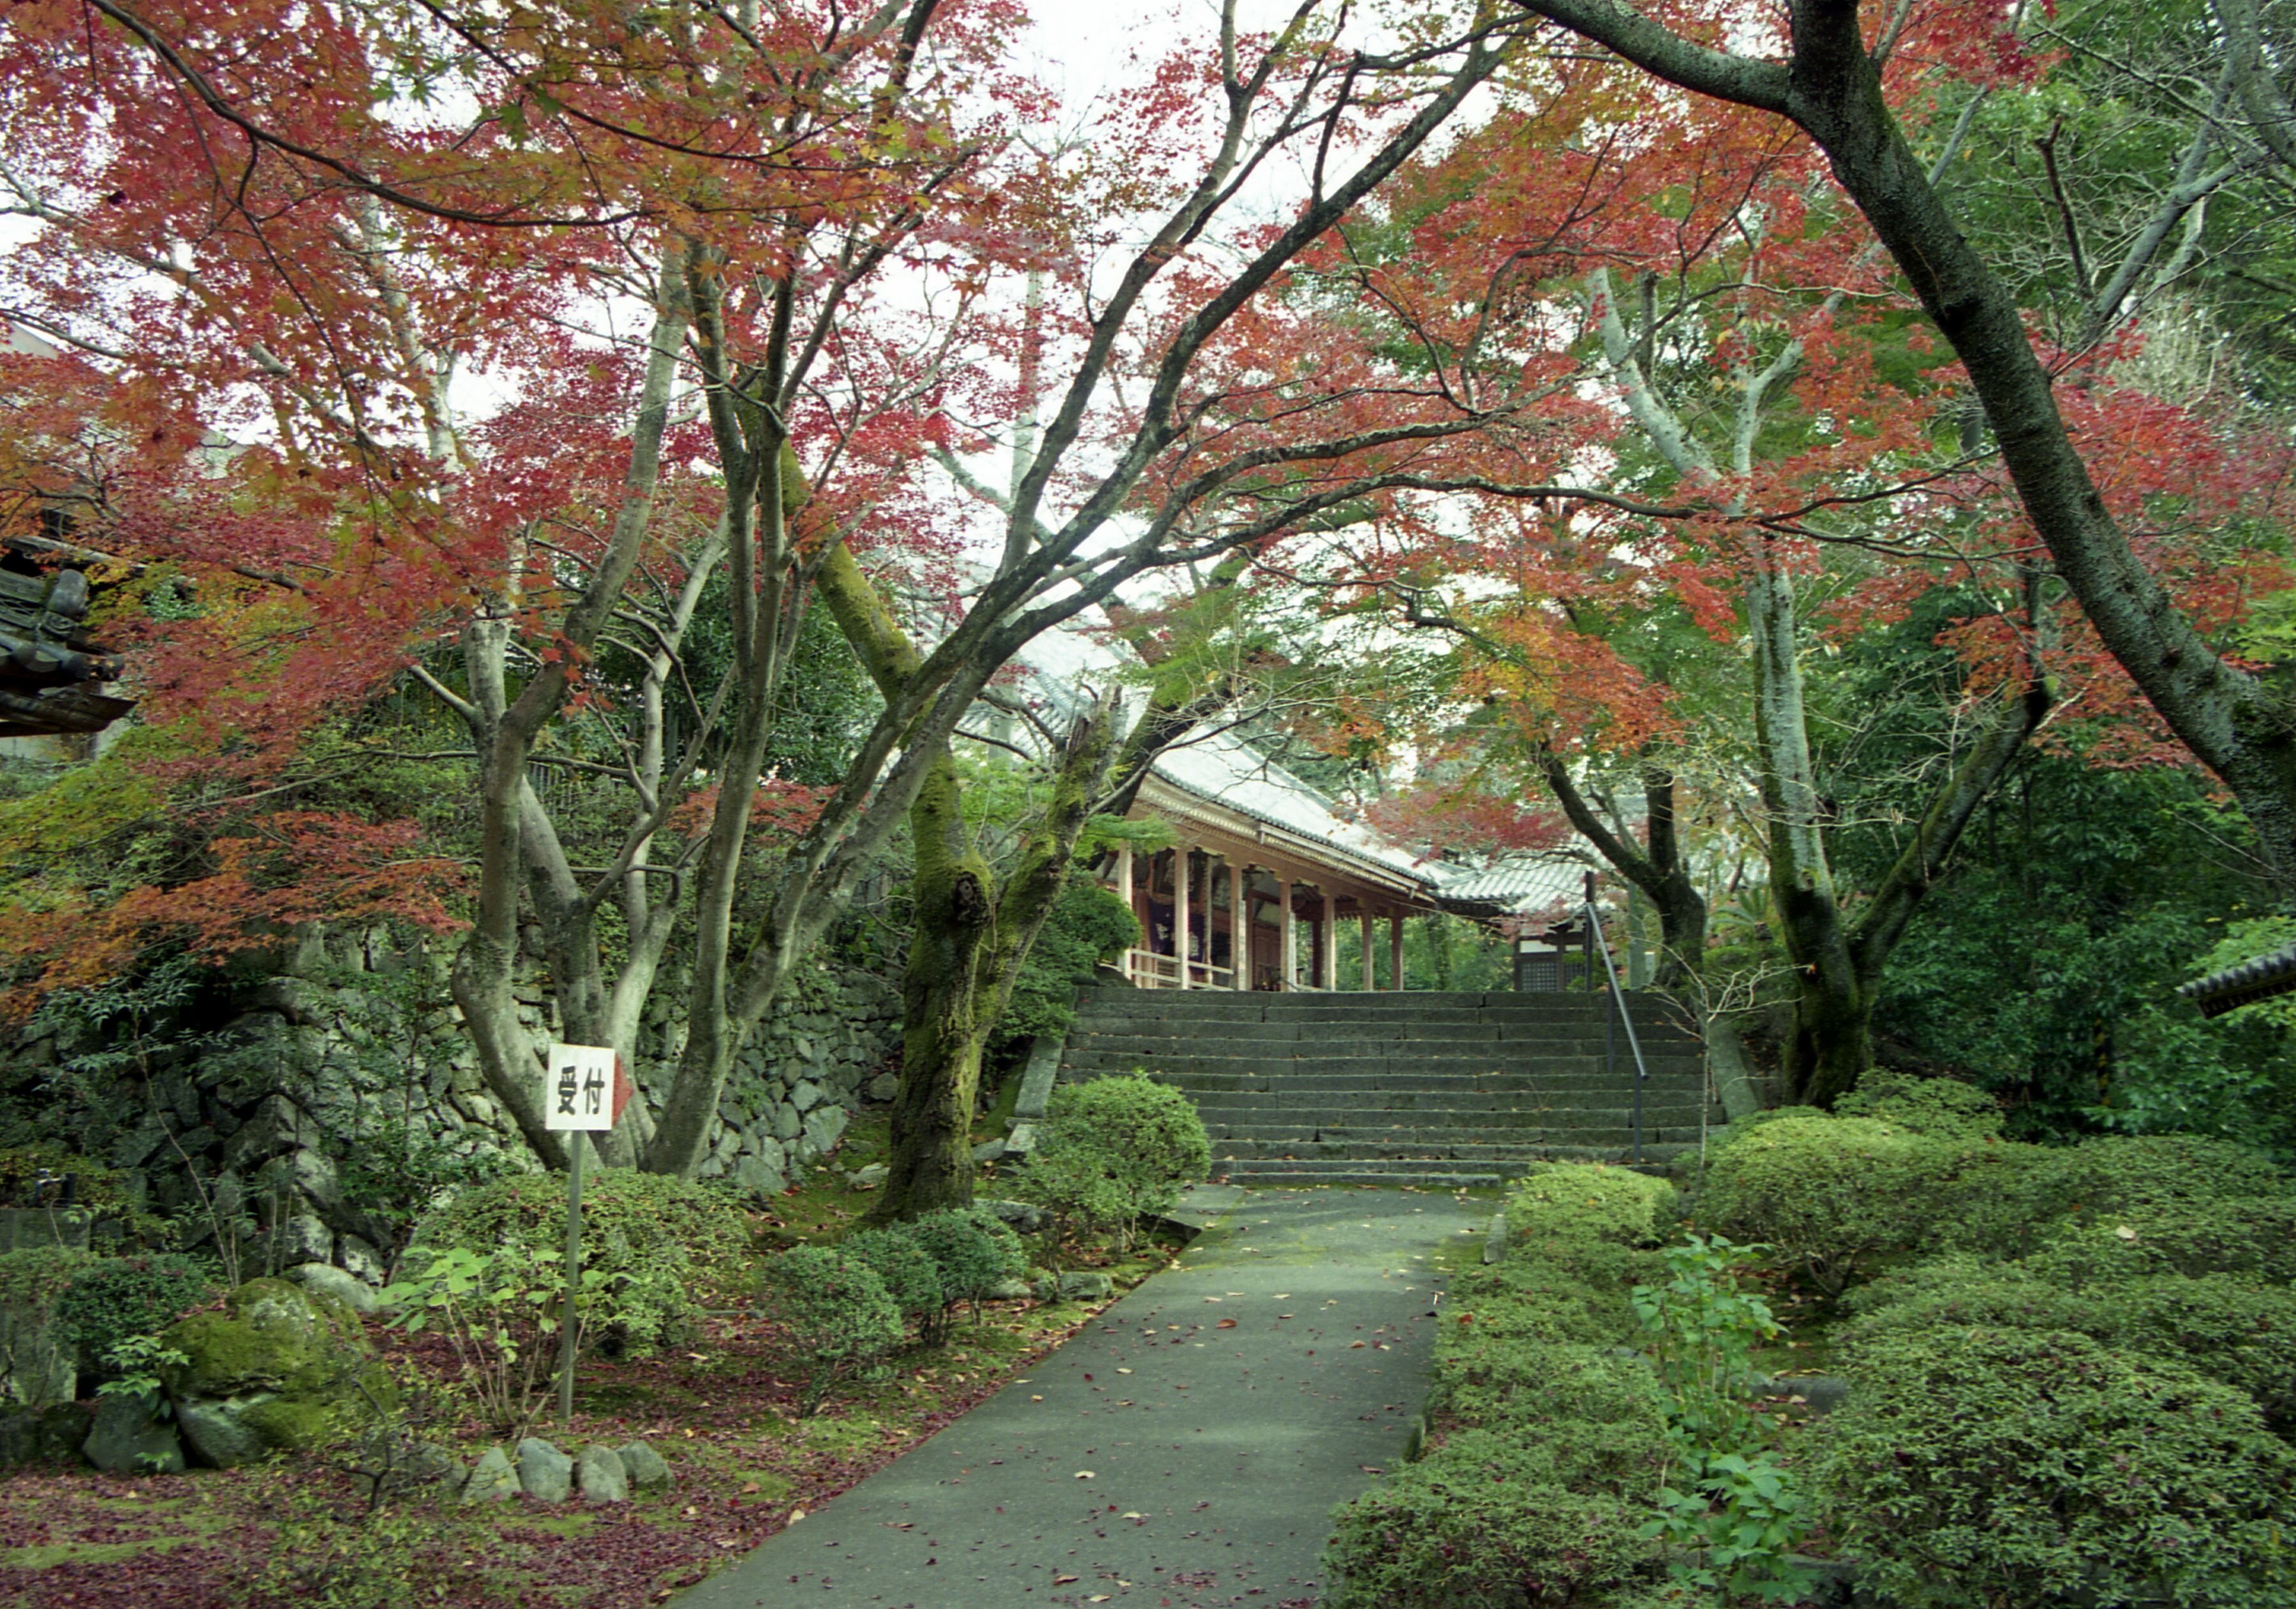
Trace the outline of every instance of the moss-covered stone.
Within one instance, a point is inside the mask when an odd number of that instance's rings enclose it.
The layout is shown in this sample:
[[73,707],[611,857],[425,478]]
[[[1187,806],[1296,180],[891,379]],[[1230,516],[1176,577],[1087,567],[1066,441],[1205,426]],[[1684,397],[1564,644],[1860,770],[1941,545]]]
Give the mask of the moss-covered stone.
[[187,1359],[163,1368],[162,1377],[184,1436],[201,1462],[226,1468],[277,1452],[320,1446],[396,1406],[396,1389],[375,1359],[355,1313],[337,1297],[278,1279],[258,1279],[233,1292],[223,1311],[195,1314],[166,1331],[161,1342]]

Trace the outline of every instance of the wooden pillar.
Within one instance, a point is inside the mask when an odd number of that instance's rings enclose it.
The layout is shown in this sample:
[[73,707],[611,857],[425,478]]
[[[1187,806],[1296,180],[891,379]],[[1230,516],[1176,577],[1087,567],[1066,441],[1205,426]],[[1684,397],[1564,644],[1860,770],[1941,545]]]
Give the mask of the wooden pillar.
[[1191,848],[1184,842],[1173,849],[1175,899],[1174,941],[1179,989],[1189,988],[1190,882]]
[[1279,938],[1277,967],[1279,989],[1289,992],[1296,988],[1294,886],[1287,878],[1279,873],[1276,878],[1279,904]]
[[[1138,917],[1136,899],[1132,846],[1128,842],[1119,845],[1117,854],[1118,892],[1128,910]],[[1134,972],[1135,956],[1128,951],[1122,959],[1124,975],[1132,981],[1138,982]],[[1148,941],[1148,935],[1143,932],[1144,948],[1153,948]]]
[[1390,911],[1390,989],[1396,992],[1405,989],[1404,939],[1404,917],[1401,913]]
[[1319,957],[1320,965],[1319,986],[1326,992],[1336,991],[1336,924],[1337,905],[1336,897],[1326,885],[1321,891],[1321,936],[1323,943]]
[[1374,959],[1374,917],[1367,904],[1359,900],[1359,926],[1362,958],[1362,989],[1374,992],[1376,989]]
[[1240,993],[1251,989],[1252,944],[1255,932],[1251,890],[1255,869],[1248,863],[1231,868],[1231,936],[1232,988]]

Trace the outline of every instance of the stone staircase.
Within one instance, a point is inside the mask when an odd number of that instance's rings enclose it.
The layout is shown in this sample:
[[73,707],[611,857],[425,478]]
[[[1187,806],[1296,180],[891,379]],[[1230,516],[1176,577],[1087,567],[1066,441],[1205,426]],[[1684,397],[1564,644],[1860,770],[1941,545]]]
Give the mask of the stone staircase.
[[[1617,1038],[1617,1073],[1605,1073],[1605,997],[1575,994],[1354,993],[1259,994],[1103,989],[1085,991],[1059,1066],[1063,1081],[1143,1070],[1193,1097],[1213,1140],[1213,1178],[1265,1186],[1374,1184],[1452,1187],[1497,1182],[1540,1159],[1626,1162],[1631,1157],[1634,1061],[1622,1031]],[[1655,996],[1631,995],[1629,1006],[1650,1074],[1643,1096],[1643,1160],[1659,1163],[1699,1143],[1702,1120],[1718,1129],[1725,1114],[1707,1103],[1700,1043]]]

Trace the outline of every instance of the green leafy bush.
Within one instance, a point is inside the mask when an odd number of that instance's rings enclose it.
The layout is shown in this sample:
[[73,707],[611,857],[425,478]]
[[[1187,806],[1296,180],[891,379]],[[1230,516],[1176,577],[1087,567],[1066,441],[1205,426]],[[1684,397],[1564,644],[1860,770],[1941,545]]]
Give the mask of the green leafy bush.
[[905,1318],[915,1318],[926,1338],[931,1339],[950,1301],[939,1267],[928,1246],[908,1224],[860,1230],[848,1236],[839,1247],[846,1255],[865,1264],[878,1275],[888,1293]]
[[2081,1334],[2043,1331],[1930,1328],[1874,1337],[1851,1352],[1852,1396],[1814,1430],[1820,1450],[1812,1482],[1833,1536],[1861,1565],[1861,1583],[1906,1609],[1975,1609],[2002,1602],[2027,1607],[2128,1604],[2155,1594],[2176,1605],[2270,1609],[2296,1603],[2296,1451],[2269,1434],[2249,1397],[2178,1365],[2112,1350]]
[[[1734,1138],[1713,1153],[1699,1208],[1702,1219],[1731,1235],[1769,1244],[1787,1265],[1800,1267],[1825,1293],[1839,1295],[1877,1252],[1932,1244],[1960,1230],[1973,1206],[2014,1195],[2038,1148],[1980,1138],[1921,1134],[1896,1121],[1857,1116],[1780,1118]],[[2005,1232],[1990,1225],[1980,1239]]]
[[1086,877],[1073,878],[1061,894],[1022,965],[988,1045],[989,1058],[1002,1065],[1011,1060],[1021,1041],[1044,1034],[1062,1034],[1075,1021],[1074,1001],[1078,987],[1092,983],[1097,965],[1114,960],[1142,941],[1138,919],[1120,898]]
[[1952,1079],[1918,1076],[1878,1067],[1865,1073],[1857,1090],[1835,1103],[1836,1115],[1871,1117],[1892,1122],[1918,1134],[1962,1138],[1997,1137],[2002,1132],[2003,1114],[1997,1100],[1983,1090]]
[[2142,1209],[2067,1229],[2041,1244],[2021,1260],[2073,1289],[2094,1284],[2114,1284],[2156,1273],[2195,1277],[2226,1273],[2284,1284],[2296,1279],[2296,1202],[2280,1196],[2212,1203],[2184,1203]]
[[1448,1420],[1538,1447],[1549,1465],[1546,1479],[1577,1490],[1646,1500],[1656,1490],[1672,1455],[1663,1403],[1648,1368],[1638,1359],[1599,1347],[1511,1341],[1499,1344],[1447,1348],[1430,1406]]
[[816,1413],[831,1384],[839,1377],[878,1359],[900,1344],[904,1334],[900,1312],[877,1273],[865,1262],[825,1247],[798,1246],[768,1260],[764,1274],[768,1315],[786,1334],[793,1349],[810,1367],[801,1394],[800,1413]]
[[1889,1335],[1931,1328],[2009,1328],[2079,1332],[2109,1346],[2180,1362],[2251,1394],[2276,1431],[2296,1430],[2296,1291],[2219,1275],[2194,1277],[2162,1274],[2074,1290],[2023,1264],[1989,1264],[1970,1258],[1924,1264],[1854,1293],[1849,1304],[1857,1316],[1844,1335],[1852,1346]]
[[977,1309],[1003,1283],[1025,1277],[1029,1263],[1017,1235],[994,1214],[981,1209],[946,1209],[921,1216],[907,1227],[910,1235],[933,1260],[939,1278],[946,1309],[967,1301]]
[[1450,1281],[1444,1315],[1454,1324],[1446,1339],[1470,1334],[1501,1335],[1514,1339],[1567,1343],[1607,1344],[1624,1340],[1631,1330],[1631,1322],[1619,1294],[1545,1263],[1518,1256],[1493,1265],[1474,1264],[1462,1270]]
[[1336,1609],[1536,1609],[1589,1602],[1595,1594],[1628,1587],[1652,1556],[1636,1532],[1648,1510],[1631,1500],[1569,1490],[1549,1446],[1473,1429],[1453,1436],[1421,1460],[1397,1470],[1383,1486],[1338,1509],[1324,1564],[1334,1587],[1325,1601]]
[[1545,1163],[1537,1166],[1512,1187],[1505,1207],[1510,1242],[1539,1250],[1539,1243],[1555,1235],[1570,1240],[1595,1240],[1636,1247],[1654,1245],[1669,1232],[1678,1209],[1677,1193],[1669,1182],[1628,1169],[1596,1163]]
[[2048,1153],[2052,1191],[2068,1211],[2089,1218],[2171,1206],[2206,1205],[2296,1194],[2296,1180],[2262,1153],[2229,1142],[2182,1135],[2097,1137]]
[[77,1272],[94,1260],[89,1252],[71,1248],[49,1246],[25,1248],[0,1254],[0,1304],[24,1309],[50,1308],[70,1285]]
[[98,1375],[111,1370],[113,1356],[123,1343],[156,1334],[213,1293],[215,1285],[208,1268],[181,1253],[162,1252],[89,1260],[75,1268],[67,1287],[56,1297],[53,1310],[64,1337],[78,1348],[83,1373]]
[[1038,1129],[1036,1151],[1022,1178],[1024,1191],[1073,1228],[1128,1227],[1138,1216],[1166,1211],[1191,1186],[1207,1178],[1210,1157],[1209,1138],[1195,1106],[1185,1094],[1142,1074],[1096,1079],[1055,1088]]
[[[581,1243],[584,1269],[604,1277],[596,1312],[591,1318],[610,1347],[641,1354],[683,1334],[696,1311],[737,1286],[751,1267],[750,1223],[734,1197],[709,1186],[660,1175],[612,1168],[585,1178]],[[496,1179],[464,1189],[425,1219],[414,1236],[415,1246],[431,1250],[463,1249],[484,1255],[513,1243],[537,1255],[563,1249],[567,1186],[562,1176],[530,1172]]]
[[[516,1437],[524,1433],[545,1406],[553,1387],[565,1301],[564,1252],[511,1241],[481,1252],[464,1247],[415,1247],[408,1253],[401,1279],[384,1288],[381,1298],[396,1313],[395,1324],[409,1332],[443,1335],[455,1354],[461,1376],[491,1427]],[[594,1347],[608,1276],[597,1268],[584,1268],[576,1293],[577,1345],[586,1351]]]

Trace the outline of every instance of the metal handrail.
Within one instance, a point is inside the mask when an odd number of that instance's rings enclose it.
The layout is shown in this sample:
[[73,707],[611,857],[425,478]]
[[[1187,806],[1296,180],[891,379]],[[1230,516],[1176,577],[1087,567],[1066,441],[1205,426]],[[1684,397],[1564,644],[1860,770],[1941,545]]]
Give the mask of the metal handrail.
[[[1634,1086],[1632,1162],[1639,1166],[1643,1162],[1643,1120],[1644,1088],[1649,1073],[1619,979],[1615,963],[1595,906],[1590,898],[1582,907],[1592,944],[1600,949],[1618,1022],[1623,1024],[1637,1071]],[[1610,1072],[1615,1074],[1615,1040],[1606,1032],[1606,1049]]]

